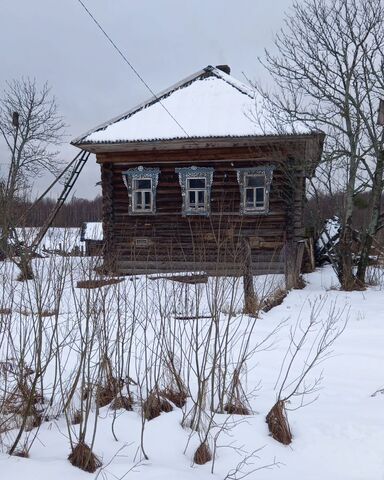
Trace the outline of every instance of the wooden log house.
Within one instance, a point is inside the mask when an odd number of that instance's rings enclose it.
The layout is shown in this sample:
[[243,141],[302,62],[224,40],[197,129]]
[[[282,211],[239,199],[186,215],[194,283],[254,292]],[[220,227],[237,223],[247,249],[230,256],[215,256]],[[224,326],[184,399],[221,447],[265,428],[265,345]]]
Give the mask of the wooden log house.
[[142,104],[75,139],[71,144],[95,154],[101,167],[103,204],[104,258],[105,269],[120,274],[132,274],[168,272],[206,272],[210,274],[233,275],[242,274],[247,267],[253,274],[273,272],[297,275],[300,269],[305,231],[303,212],[306,179],[312,175],[321,155],[324,134],[303,129],[285,134],[269,133],[256,119],[255,110],[258,104],[253,90],[232,77],[227,66],[208,66]]

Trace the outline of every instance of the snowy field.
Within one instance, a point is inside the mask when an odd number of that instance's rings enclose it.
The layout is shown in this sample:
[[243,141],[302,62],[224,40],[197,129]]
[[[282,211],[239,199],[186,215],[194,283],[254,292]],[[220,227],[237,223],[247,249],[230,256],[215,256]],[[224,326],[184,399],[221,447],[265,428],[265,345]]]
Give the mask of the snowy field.
[[[48,480],[58,478],[77,480],[89,478],[162,480],[185,479],[241,479],[384,480],[384,395],[378,391],[384,387],[384,291],[380,283],[362,292],[340,292],[331,267],[325,267],[305,276],[305,289],[291,291],[280,305],[254,319],[242,314],[242,279],[209,279],[208,284],[190,285],[163,279],[127,278],[120,283],[94,289],[77,289],[76,281],[93,278],[94,258],[52,257],[34,260],[35,280],[22,283],[15,281],[17,273],[7,261],[1,264],[0,320],[1,324],[0,472],[3,479]],[[310,370],[298,392],[287,405],[293,440],[289,446],[281,445],[269,435],[265,417],[275,402],[278,390],[295,350],[290,340],[298,341],[311,319],[314,325],[294,360],[285,385],[287,394],[310,362],[324,328],[328,325],[335,340],[320,363]],[[19,443],[29,454],[29,459],[7,455],[19,430],[20,418],[5,408],[18,378],[36,379],[42,399],[39,406],[44,420],[38,428],[32,426],[22,433]],[[189,396],[186,405],[148,421],[142,417],[143,403],[153,388],[166,388],[172,380],[165,358],[176,358],[177,369]],[[107,369],[122,380],[122,390],[129,388],[133,401],[133,411],[113,410],[109,404],[98,409],[92,393],[105,381]],[[66,457],[86,426],[85,438],[104,465],[94,473],[87,473],[71,465]],[[252,415],[228,415],[219,408],[228,396],[234,373],[239,366],[242,398]],[[255,288],[260,298],[269,296],[281,286],[282,276],[255,278]],[[215,460],[202,465],[193,464],[194,453],[202,440],[207,439]],[[187,420],[197,404],[201,417],[198,428],[192,429]],[[80,425],[73,425],[72,418],[75,411],[83,411],[85,416]],[[199,373],[207,379],[204,388],[199,384]]]

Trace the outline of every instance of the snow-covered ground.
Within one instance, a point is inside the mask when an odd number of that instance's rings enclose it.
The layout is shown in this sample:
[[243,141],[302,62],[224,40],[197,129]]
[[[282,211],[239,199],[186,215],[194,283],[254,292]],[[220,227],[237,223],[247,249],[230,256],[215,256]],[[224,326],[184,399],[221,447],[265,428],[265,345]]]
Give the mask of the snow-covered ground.
[[[38,247],[37,252],[43,255],[48,251],[58,250],[70,253],[77,249],[81,250],[83,246],[80,240],[80,228],[72,228],[50,227],[47,231]],[[17,240],[27,245],[30,245],[38,234],[40,229],[37,227],[26,227],[22,228],[16,228]]]
[[[57,393],[47,421],[27,434],[29,443],[37,435],[29,451],[30,458],[11,457],[6,453],[15,432],[0,435],[4,451],[0,455],[1,479],[49,480],[55,478],[78,480],[87,478],[164,480],[183,479],[239,479],[249,472],[248,479],[384,480],[384,394],[373,394],[384,386],[384,292],[379,285],[362,292],[340,292],[331,267],[325,267],[305,277],[307,285],[304,289],[291,291],[281,304],[255,320],[242,314],[241,282],[235,285],[228,279],[218,282],[212,278],[207,285],[188,286],[167,280],[128,279],[119,284],[94,290],[75,289],[76,281],[88,275],[91,259],[52,257],[33,261],[37,277],[35,282],[17,283],[8,263],[0,265],[2,280],[0,308],[12,310],[12,314],[2,314],[0,348],[3,362],[10,351],[18,355],[23,339],[21,332],[32,332],[37,310],[57,311],[56,316],[45,318],[45,344],[55,343],[53,331],[58,324],[57,336],[65,341],[61,351],[62,364],[58,368],[54,357],[45,375],[46,397],[52,392],[56,370],[64,383],[77,369],[81,343],[84,339],[84,318],[108,319],[107,324],[92,324],[97,340],[90,348],[90,362],[95,369],[100,362],[98,356],[103,344],[107,342],[113,366],[121,357],[127,363],[130,332],[133,332],[131,375],[141,386],[146,352],[153,360],[162,354],[165,343],[159,347],[159,329],[163,328],[166,338],[181,340],[175,349],[182,358],[189,342],[194,343],[193,331],[198,321],[202,343],[211,323],[206,318],[217,308],[211,303],[215,295],[221,297],[217,328],[228,326],[228,331],[234,338],[228,357],[228,364],[236,363],[241,354],[241,334],[250,334],[249,356],[242,380],[253,414],[248,416],[213,415],[214,425],[208,440],[212,448],[217,438],[215,461],[202,466],[194,465],[192,459],[199,442],[198,433],[181,426],[184,410],[177,408],[145,423],[144,446],[149,459],[145,461],[140,454],[140,438],[143,425],[138,394],[133,411],[113,411],[107,406],[99,410],[93,451],[102,459],[103,467],[92,475],[72,466],[67,459],[70,450],[69,433],[64,415],[60,411],[60,399]],[[291,446],[283,446],[269,436],[265,417],[276,400],[276,382],[295,326],[304,327],[314,314],[319,321],[295,363],[292,379],[304,369],[322,326],[332,317],[334,329],[345,329],[332,346],[328,357],[307,376],[307,387],[322,375],[320,389],[308,396],[292,398],[288,413],[293,439]],[[281,283],[281,276],[256,278],[256,291],[269,293]],[[193,392],[195,388],[193,365],[182,364],[183,376]],[[92,409],[88,424],[88,442],[93,433],[96,409]],[[230,473],[248,455],[256,451],[239,473]],[[6,325],[11,319],[14,345],[10,349]],[[194,315],[198,309],[200,320],[176,320],[177,316]],[[124,333],[124,325],[140,318],[134,329]],[[79,427],[72,425],[70,433],[75,439]],[[254,470],[273,463],[270,469]],[[124,346],[120,357],[116,345]],[[47,272],[62,272],[57,277]],[[298,408],[303,400],[308,405]]]

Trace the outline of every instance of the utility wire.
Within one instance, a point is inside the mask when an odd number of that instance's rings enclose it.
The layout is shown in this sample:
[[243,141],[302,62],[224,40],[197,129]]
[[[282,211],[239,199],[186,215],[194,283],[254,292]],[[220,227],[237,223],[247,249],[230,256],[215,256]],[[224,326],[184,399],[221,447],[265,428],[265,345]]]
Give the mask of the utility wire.
[[114,48],[128,65],[134,73],[149,91],[157,100],[166,112],[185,134],[188,138],[189,136],[187,132],[172,114],[165,106],[149,85],[136,69],[117,45],[86,6],[82,0],[78,0],[78,1],[107,39]]

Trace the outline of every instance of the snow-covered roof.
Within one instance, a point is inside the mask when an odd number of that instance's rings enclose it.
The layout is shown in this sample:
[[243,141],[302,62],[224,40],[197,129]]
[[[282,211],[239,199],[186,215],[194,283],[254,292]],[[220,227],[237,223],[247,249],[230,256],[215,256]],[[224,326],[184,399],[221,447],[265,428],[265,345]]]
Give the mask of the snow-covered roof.
[[[255,112],[258,101],[254,92],[251,88],[215,67],[209,66],[194,74],[132,109],[73,140],[72,144],[78,145],[104,143],[123,143],[145,141],[191,138],[255,136],[269,134],[277,132],[267,132],[255,120]],[[301,125],[299,133],[309,133],[309,130]],[[292,133],[297,133],[292,127]]]
[[100,222],[86,222],[82,224],[81,235],[81,241],[92,240],[98,241],[102,241],[103,239],[103,230],[102,223]]

